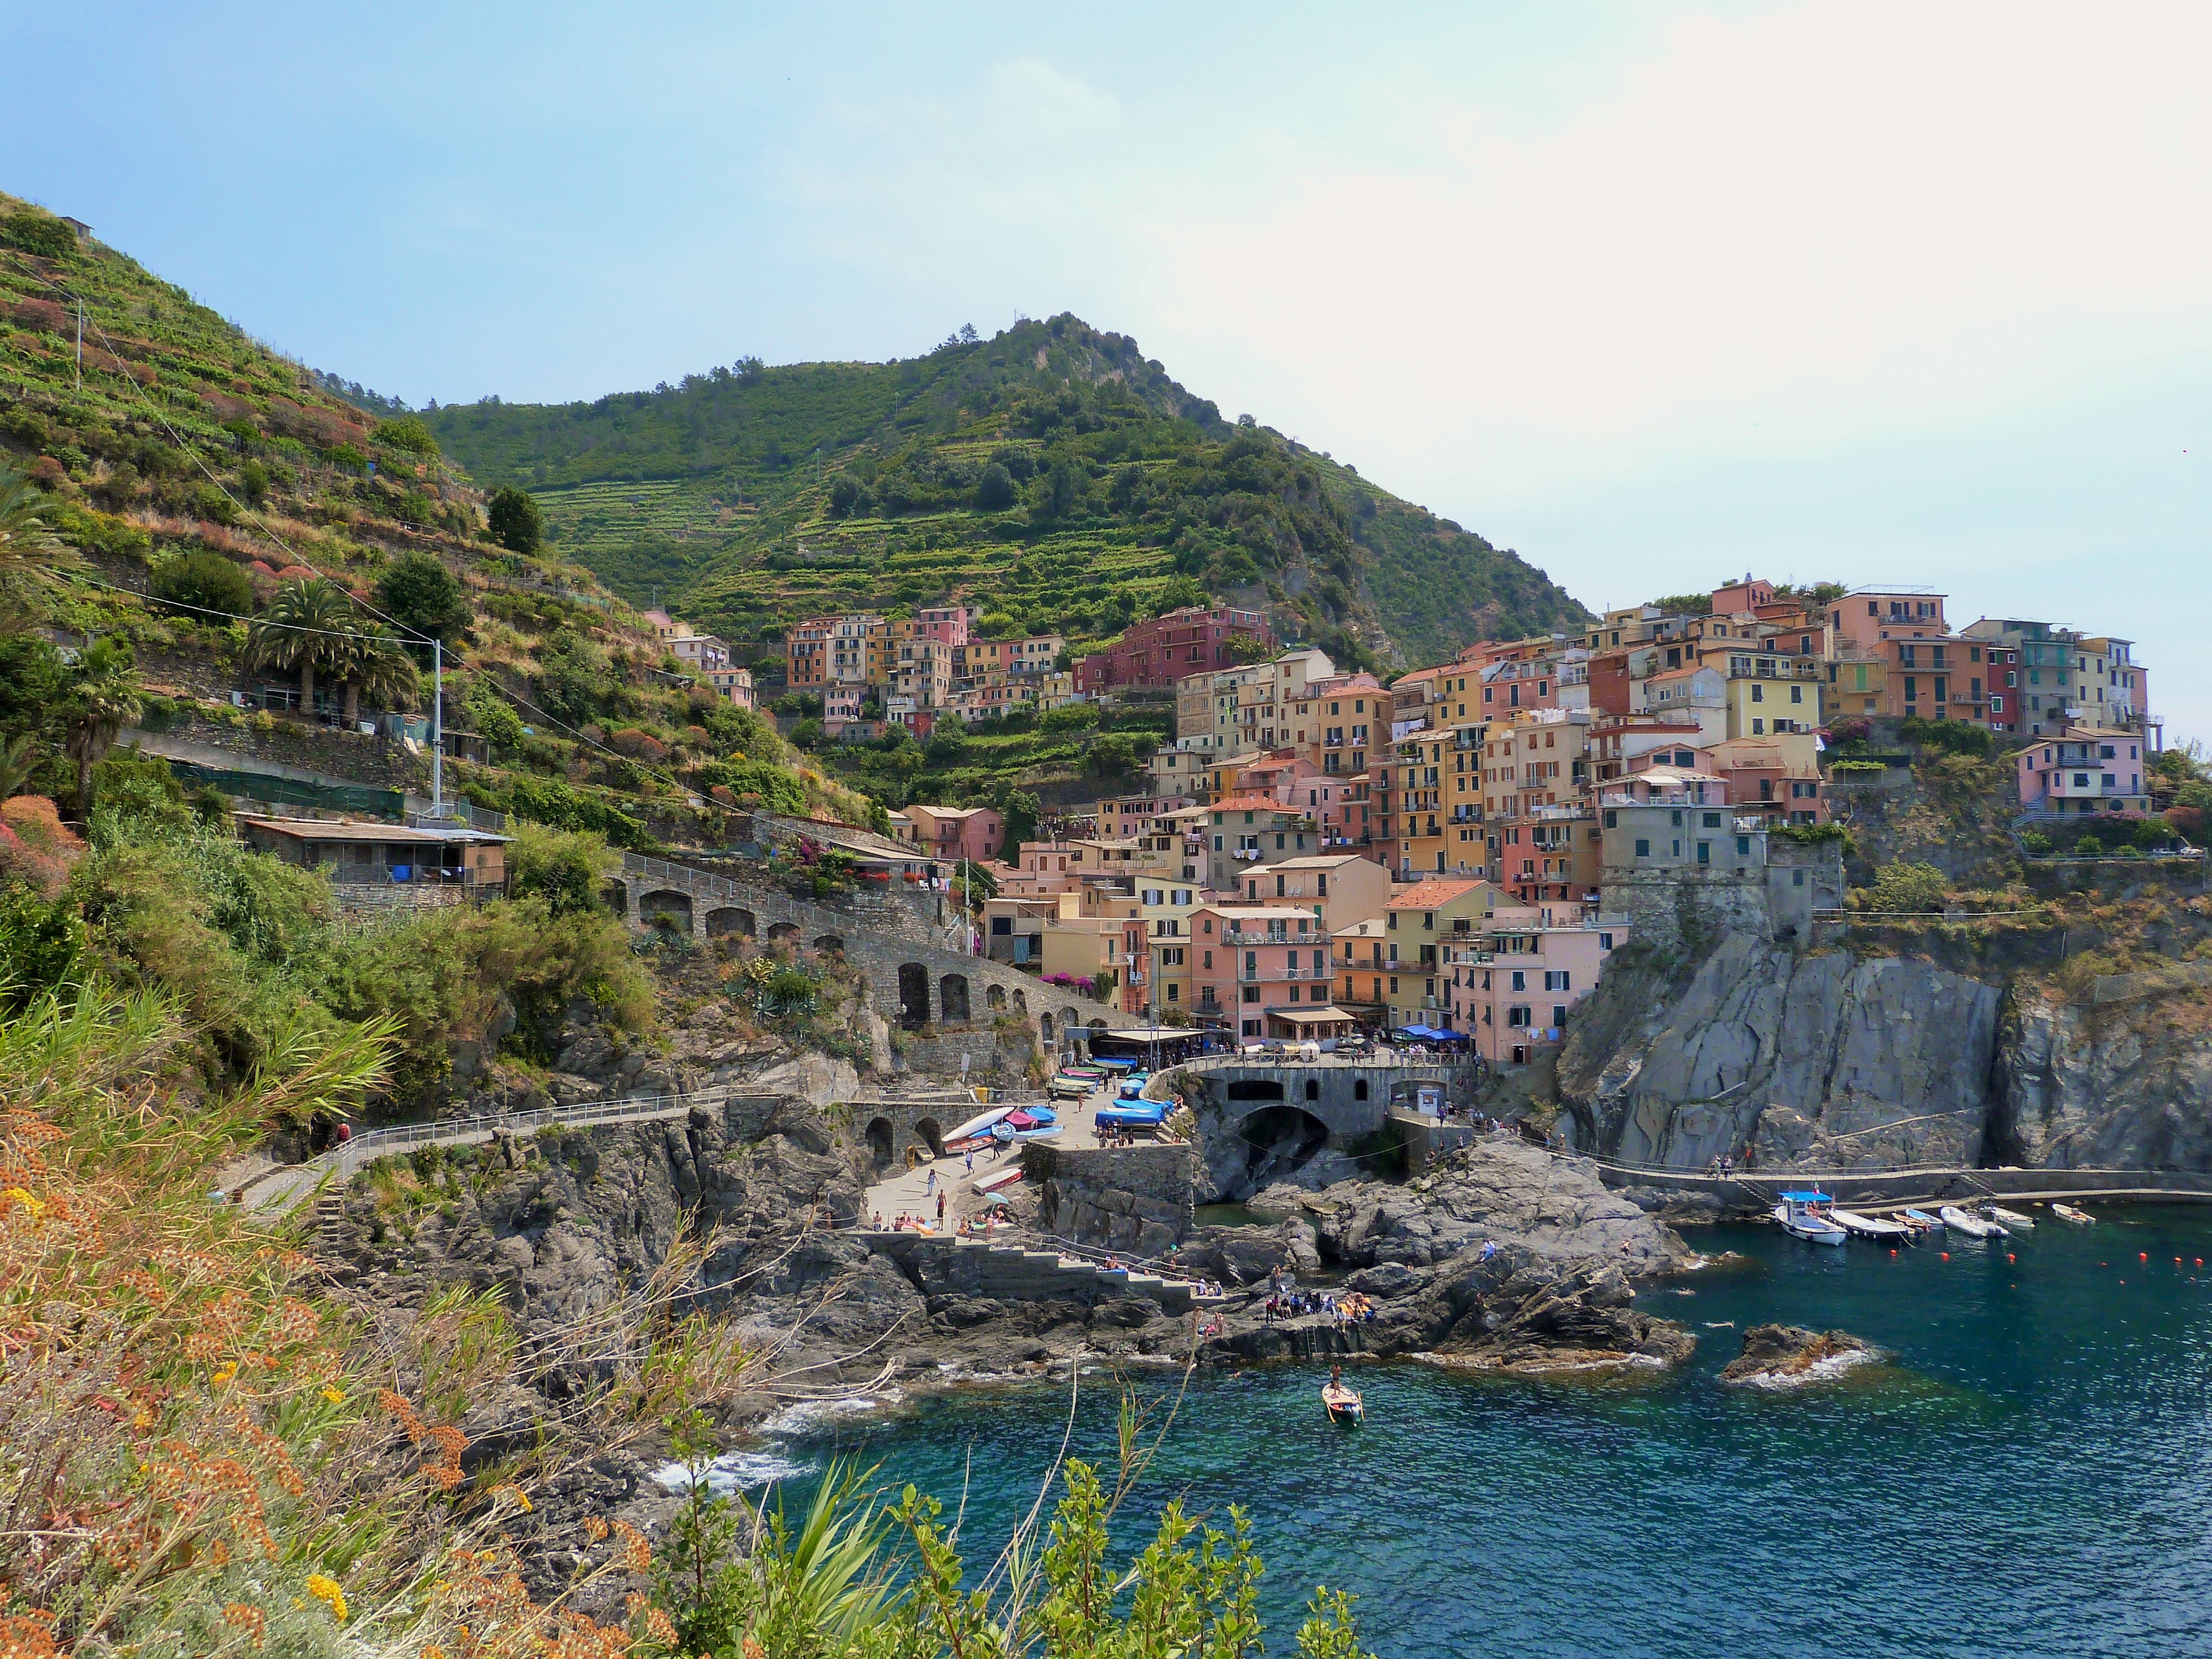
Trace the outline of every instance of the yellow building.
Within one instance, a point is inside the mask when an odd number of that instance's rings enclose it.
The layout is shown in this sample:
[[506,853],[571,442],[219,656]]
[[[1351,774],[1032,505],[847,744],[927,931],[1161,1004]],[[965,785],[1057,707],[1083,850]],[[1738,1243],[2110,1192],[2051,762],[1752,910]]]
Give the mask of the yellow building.
[[1821,680],[1813,678],[1730,677],[1726,683],[1726,737],[1729,739],[1767,737],[1778,733],[1810,732],[1821,726]]
[[1388,1024],[1394,1028],[1416,1024],[1440,1024],[1435,1016],[1449,1008],[1442,948],[1480,933],[1502,904],[1512,908],[1510,898],[1490,881],[1460,878],[1435,878],[1419,882],[1390,900],[1384,908],[1383,934]]

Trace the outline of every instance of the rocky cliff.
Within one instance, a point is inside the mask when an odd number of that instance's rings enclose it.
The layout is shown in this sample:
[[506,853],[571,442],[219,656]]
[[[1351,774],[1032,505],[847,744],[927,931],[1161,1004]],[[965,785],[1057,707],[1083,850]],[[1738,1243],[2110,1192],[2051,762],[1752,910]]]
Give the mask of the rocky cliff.
[[[1694,960],[1653,951],[1626,950],[1581,1012],[1557,1064],[1558,1090],[1578,1146],[1625,1163],[1700,1169],[1724,1153],[1762,1169],[1982,1165],[2212,1169],[2212,996],[2190,969],[2212,906],[2150,894],[2117,902],[2075,902],[2021,926],[1852,930],[1852,943],[1803,946],[1732,933]],[[2129,975],[2096,975],[2100,950],[2165,965]]]

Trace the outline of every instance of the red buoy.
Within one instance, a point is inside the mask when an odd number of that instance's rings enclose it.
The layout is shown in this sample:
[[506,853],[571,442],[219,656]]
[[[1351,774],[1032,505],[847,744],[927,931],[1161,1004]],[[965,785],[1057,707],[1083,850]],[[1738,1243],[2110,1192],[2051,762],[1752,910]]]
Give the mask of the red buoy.
[[2139,1261],[2148,1261],[2147,1253],[2139,1252]]
[[1949,1253],[1946,1251],[1942,1253],[1942,1259],[1947,1261],[1950,1259]]
[[2016,1262],[2016,1256],[2012,1253],[2008,1252],[2007,1258],[2008,1264]]

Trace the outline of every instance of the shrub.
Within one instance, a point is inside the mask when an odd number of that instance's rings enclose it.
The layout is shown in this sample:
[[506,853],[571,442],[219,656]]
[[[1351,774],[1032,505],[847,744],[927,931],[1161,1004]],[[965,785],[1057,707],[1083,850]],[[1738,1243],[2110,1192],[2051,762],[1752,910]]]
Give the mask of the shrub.
[[493,692],[480,687],[473,690],[466,704],[477,732],[495,747],[512,750],[522,743],[526,735],[524,722],[513,708]]
[[1863,717],[1851,716],[1840,718],[1830,723],[1830,737],[1838,746],[1850,746],[1863,744],[1869,740],[1871,732],[1871,722]]
[[1986,758],[1993,751],[1994,739],[1987,728],[1970,721],[1945,719],[1929,720],[1909,715],[1901,722],[1900,732],[1905,739],[1923,750]]
[[2022,850],[2032,857],[2040,858],[2046,857],[2051,853],[2054,844],[2051,837],[2041,831],[2031,829],[2022,832],[2020,840]]
[[590,831],[563,831],[526,824],[517,826],[507,854],[509,893],[516,897],[540,897],[555,917],[598,912],[602,882],[620,872],[621,856],[610,849],[604,837]]
[[435,457],[439,453],[439,447],[428,428],[417,417],[408,416],[380,422],[371,432],[372,441],[384,448],[398,450],[427,457]]
[[155,598],[179,607],[230,616],[250,616],[254,609],[252,584],[246,571],[226,556],[206,549],[196,549],[164,566],[154,577],[150,585]]
[[975,505],[980,511],[993,512],[1003,510],[1013,505],[1017,494],[1014,480],[1006,467],[994,460],[986,466],[979,478],[976,489]]
[[1097,706],[1090,703],[1073,703],[1047,711],[1038,718],[1037,727],[1041,732],[1058,733],[1085,730],[1096,726],[1099,717]]
[[1897,861],[1879,867],[1870,899],[1874,908],[1895,913],[1930,913],[1942,909],[1947,890],[1947,879],[1940,870],[1929,864]]
[[0,878],[10,878],[27,886],[40,898],[53,899],[62,892],[70,871],[85,851],[85,843],[61,821],[54,800],[43,795],[21,794],[0,803]]
[[357,474],[365,471],[368,459],[360,451],[349,444],[339,443],[326,450],[325,453],[329,463],[340,470]]
[[2087,859],[2102,857],[2105,852],[2103,842],[2093,833],[2078,836],[2071,849],[2070,857]]
[[[0,881],[0,1012],[18,1012],[40,995],[58,991],[79,976],[86,933],[73,903],[45,898],[21,881]],[[0,828],[0,863],[4,863],[12,834]]]
[[217,485],[210,483],[200,486],[196,493],[196,506],[201,518],[227,527],[234,526],[238,522],[239,512],[234,501]]
[[751,796],[750,805],[764,804],[772,811],[794,815],[805,814],[807,803],[804,783],[796,774],[785,767],[755,760],[714,761],[699,768],[697,775],[702,781],[726,788],[742,804]]
[[269,495],[271,480],[269,470],[258,460],[246,460],[239,469],[240,488],[248,504],[257,508],[264,505]]

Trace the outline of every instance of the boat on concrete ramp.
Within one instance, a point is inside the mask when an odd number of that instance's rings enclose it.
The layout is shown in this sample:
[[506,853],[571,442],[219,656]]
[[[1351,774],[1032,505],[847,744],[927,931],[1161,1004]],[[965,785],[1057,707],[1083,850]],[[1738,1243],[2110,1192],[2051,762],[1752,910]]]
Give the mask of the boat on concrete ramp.
[[1816,1190],[1783,1192],[1772,1212],[1775,1221],[1790,1235],[1817,1244],[1838,1246],[1844,1243],[1849,1234],[1829,1215],[1833,1204],[1830,1196]]
[[1902,1222],[1832,1207],[1828,1212],[1831,1219],[1852,1237],[1880,1243],[1910,1244],[1917,1242],[1918,1233],[1917,1229]]
[[1947,1205],[1941,1207],[1938,1213],[1947,1229],[1978,1239],[2010,1236],[2002,1224],[1974,1216],[1956,1206]]

